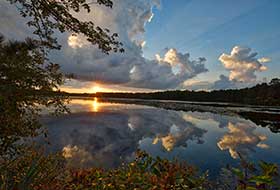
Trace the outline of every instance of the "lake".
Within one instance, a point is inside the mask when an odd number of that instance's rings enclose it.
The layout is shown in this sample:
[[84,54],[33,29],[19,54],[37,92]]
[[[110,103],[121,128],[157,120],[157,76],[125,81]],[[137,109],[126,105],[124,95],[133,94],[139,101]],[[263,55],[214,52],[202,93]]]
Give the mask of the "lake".
[[[238,165],[238,153],[242,154],[246,158],[251,161],[263,160],[280,164],[280,133],[267,127],[260,126],[250,120],[235,115],[206,112],[192,111],[177,111],[144,105],[105,102],[100,102],[97,98],[93,99],[73,99],[70,103],[71,114],[63,115],[57,117],[49,115],[44,115],[41,120],[43,124],[48,130],[49,152],[63,151],[63,155],[66,159],[69,166],[78,168],[95,167],[115,168],[124,162],[128,162],[134,159],[135,150],[139,149],[143,150],[154,156],[158,156],[172,160],[175,159],[196,165],[203,171],[209,169],[212,176],[217,175],[220,169],[228,164],[233,165]],[[38,140],[44,144],[43,138]]]

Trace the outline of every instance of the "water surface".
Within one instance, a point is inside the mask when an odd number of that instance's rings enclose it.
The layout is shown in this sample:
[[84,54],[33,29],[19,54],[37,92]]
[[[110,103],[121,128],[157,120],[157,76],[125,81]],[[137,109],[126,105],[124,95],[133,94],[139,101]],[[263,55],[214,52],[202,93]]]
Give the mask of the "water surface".
[[71,101],[70,108],[72,113],[70,114],[57,117],[45,115],[42,119],[43,124],[48,128],[50,145],[47,149],[52,152],[59,151],[63,151],[63,155],[67,159],[69,166],[76,167],[90,167],[95,166],[109,168],[118,167],[121,163],[133,160],[136,149],[144,150],[154,156],[158,156],[169,159],[178,159],[198,166],[203,170],[209,169],[211,174],[216,175],[221,167],[225,167],[227,164],[236,165],[238,162],[238,152],[252,161],[263,160],[280,164],[280,133],[273,133],[269,128],[259,126],[253,122],[237,116],[230,116],[207,112],[190,112],[168,110],[141,105],[110,103],[102,102],[101,104],[97,99],[87,100],[76,99]]

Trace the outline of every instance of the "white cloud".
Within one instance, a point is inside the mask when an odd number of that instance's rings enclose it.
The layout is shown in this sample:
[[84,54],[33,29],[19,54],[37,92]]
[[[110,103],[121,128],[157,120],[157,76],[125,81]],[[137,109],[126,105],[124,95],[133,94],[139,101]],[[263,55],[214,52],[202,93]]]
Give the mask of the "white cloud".
[[148,60],[143,58],[142,61],[136,62],[130,71],[130,81],[126,85],[139,87],[146,88],[156,88],[160,89],[171,88],[175,88],[177,87],[186,80],[194,77],[200,73],[209,71],[205,68],[204,63],[207,60],[204,58],[200,58],[197,60],[190,60],[190,56],[188,53],[184,54],[180,53],[175,49],[168,49],[162,59],[160,55],[156,55],[156,60]]
[[264,57],[257,60],[261,63],[266,63],[271,61],[271,59],[267,57]]
[[268,58],[262,58],[258,59],[256,58],[257,54],[256,52],[251,52],[251,48],[247,48],[238,46],[235,46],[232,50],[230,54],[230,55],[223,53],[219,58],[219,59],[222,63],[226,69],[230,71],[229,79],[232,80],[240,81],[245,82],[252,82],[256,81],[256,77],[255,73],[258,72],[264,71],[268,68],[261,63],[265,63],[271,60]]
[[143,49],[145,47],[146,43],[146,41],[141,41],[140,45]]
[[76,49],[77,48],[81,48],[86,45],[89,45],[89,43],[84,39],[83,38],[72,35],[71,34],[68,38],[68,45],[72,48]]

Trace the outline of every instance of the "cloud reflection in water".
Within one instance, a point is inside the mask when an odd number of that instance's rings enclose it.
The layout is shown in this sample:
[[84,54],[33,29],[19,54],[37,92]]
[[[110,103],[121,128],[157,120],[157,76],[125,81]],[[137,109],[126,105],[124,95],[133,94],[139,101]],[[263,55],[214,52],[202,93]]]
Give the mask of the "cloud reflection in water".
[[245,123],[239,123],[241,122],[234,124],[229,122],[228,126],[229,132],[224,135],[221,140],[217,143],[218,147],[222,150],[224,150],[228,149],[230,154],[234,159],[238,158],[238,153],[239,153],[244,156],[248,155],[251,152],[255,152],[255,148],[257,147],[262,148],[269,148],[269,146],[268,145],[263,143],[267,138],[265,135],[256,133],[255,131],[256,127]]
[[[205,157],[201,157],[201,153],[207,153],[208,161],[223,163],[229,160],[229,156],[226,151],[220,150],[228,150],[234,159],[238,151],[245,154],[252,154],[257,147],[262,148],[268,148],[267,144],[263,143],[266,137],[255,132],[256,126],[251,122],[237,118],[209,113],[189,112],[182,112],[167,110],[145,106],[103,103],[98,103],[97,100],[74,100],[71,105],[72,114],[68,115],[64,115],[56,118],[48,116],[42,119],[45,126],[48,126],[50,146],[48,150],[52,152],[59,151],[63,151],[64,156],[68,159],[69,165],[77,167],[84,167],[97,166],[110,168],[119,166],[123,162],[133,160],[135,151],[139,148],[143,148],[153,155],[176,155],[179,151],[183,159],[188,159],[193,158],[197,161],[205,161]],[[96,101],[97,108],[93,108]]]
[[140,106],[130,106],[130,109],[108,110],[100,112],[96,112],[87,107],[88,110],[84,110],[84,112],[74,112],[69,115],[66,115],[55,118],[50,117],[43,119],[44,124],[48,127],[52,151],[63,150],[65,156],[72,163],[76,162],[75,166],[82,166],[87,167],[92,165],[101,166],[114,167],[119,165],[124,161],[131,160],[135,152],[139,146],[139,142],[144,139],[149,137],[154,139],[159,138],[166,150],[170,151],[175,147],[184,146],[186,148],[188,140],[202,142],[201,138],[206,131],[197,127],[192,123],[184,120],[179,112]]

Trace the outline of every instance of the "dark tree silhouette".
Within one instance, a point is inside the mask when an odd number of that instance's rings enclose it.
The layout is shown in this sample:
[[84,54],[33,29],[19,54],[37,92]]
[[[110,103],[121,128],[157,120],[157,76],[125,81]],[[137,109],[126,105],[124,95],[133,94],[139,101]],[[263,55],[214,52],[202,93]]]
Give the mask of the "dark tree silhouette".
[[[94,95],[96,96],[103,97],[124,98],[154,99],[167,100],[195,101],[200,102],[216,102],[235,103],[246,104],[259,105],[276,106],[280,106],[280,100],[279,96],[280,92],[280,79],[274,78],[271,82],[267,83],[262,83],[250,88],[238,89],[219,90],[207,91],[198,91],[180,90],[166,91],[162,91],[147,93],[98,93]],[[83,96],[85,94],[69,94],[72,95],[79,95]]]
[[280,85],[280,79],[276,78],[273,78],[270,82],[269,84],[272,85]]
[[24,42],[11,41],[5,42],[3,37],[0,36],[0,100],[0,156],[1,156],[7,153],[15,153],[16,149],[15,142],[23,137],[28,137],[36,135],[40,126],[38,119],[40,108],[40,106],[54,106],[58,112],[67,111],[63,103],[64,99],[60,96],[50,95],[54,90],[58,90],[59,85],[63,82],[62,74],[58,71],[59,67],[58,65],[51,62],[42,54],[36,41],[28,39]]

